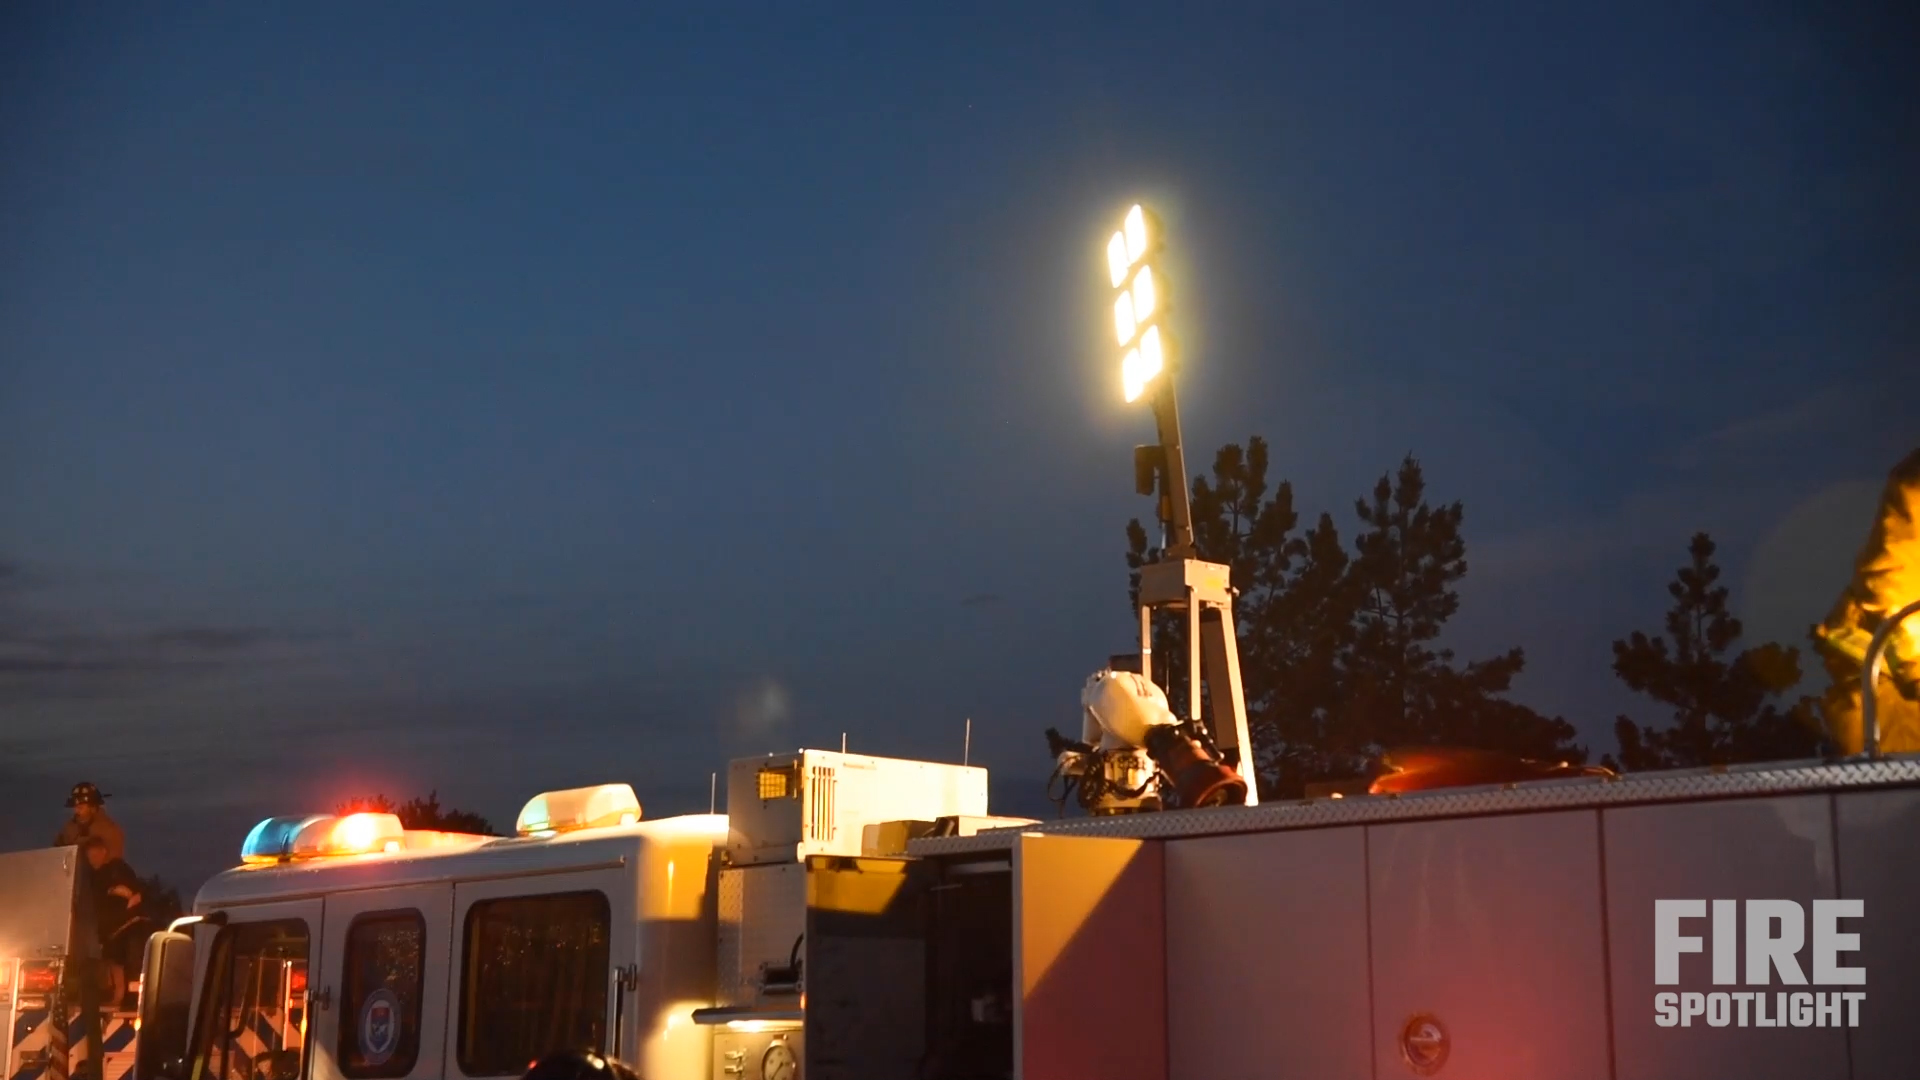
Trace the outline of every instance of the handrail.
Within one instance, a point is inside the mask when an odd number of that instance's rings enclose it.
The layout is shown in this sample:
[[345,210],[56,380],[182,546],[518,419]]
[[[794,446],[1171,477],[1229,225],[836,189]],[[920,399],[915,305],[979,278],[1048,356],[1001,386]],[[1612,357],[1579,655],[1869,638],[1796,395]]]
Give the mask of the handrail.
[[611,974],[614,992],[614,1017],[613,1028],[608,1043],[610,1050],[609,1056],[620,1061],[626,1054],[624,1033],[629,992],[637,990],[639,979],[639,964],[629,964],[614,968]]
[[1920,599],[1903,607],[1882,622],[1869,643],[1863,658],[1862,696],[1863,746],[1865,755],[1870,758],[1879,758],[1879,733],[1877,727],[1877,694],[1876,687],[1882,655],[1891,635],[1900,623],[1920,610]]

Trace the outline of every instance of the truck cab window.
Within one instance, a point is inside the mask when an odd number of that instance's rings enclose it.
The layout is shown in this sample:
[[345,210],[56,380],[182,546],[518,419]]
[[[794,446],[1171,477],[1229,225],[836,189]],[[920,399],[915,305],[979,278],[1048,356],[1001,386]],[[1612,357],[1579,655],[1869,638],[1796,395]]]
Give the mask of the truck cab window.
[[293,919],[231,925],[222,928],[212,950],[190,1052],[190,1080],[298,1080],[304,1074],[306,1021],[305,1004],[310,935],[304,920]]
[[608,1004],[610,907],[605,896],[597,891],[474,902],[465,919],[458,1057],[461,1070],[468,1076],[521,1075],[534,1060],[558,1049],[605,1049],[605,1023]]
[[421,969],[425,924],[417,910],[359,916],[347,932],[337,1058],[343,1076],[357,1080],[406,1077],[419,1057]]

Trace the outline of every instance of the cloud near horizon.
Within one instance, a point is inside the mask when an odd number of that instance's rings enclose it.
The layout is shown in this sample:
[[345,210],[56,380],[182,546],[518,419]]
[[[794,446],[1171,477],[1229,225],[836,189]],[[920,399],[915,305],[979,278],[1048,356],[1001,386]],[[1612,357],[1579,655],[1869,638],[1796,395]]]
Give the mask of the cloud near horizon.
[[0,703],[17,706],[49,701],[138,695],[218,672],[283,664],[305,658],[317,647],[347,638],[345,633],[261,626],[159,622],[154,624],[107,609],[64,610],[36,602],[31,593],[58,594],[54,579],[35,574],[18,561],[0,558]]

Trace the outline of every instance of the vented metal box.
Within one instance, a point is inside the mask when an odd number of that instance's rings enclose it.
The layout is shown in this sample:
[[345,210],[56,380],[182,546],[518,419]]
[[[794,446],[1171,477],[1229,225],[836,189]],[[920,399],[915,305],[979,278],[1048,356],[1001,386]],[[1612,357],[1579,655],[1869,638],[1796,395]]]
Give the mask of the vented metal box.
[[733,760],[729,769],[727,810],[730,824],[728,856],[733,866],[804,861],[808,855],[861,855],[864,825],[904,819],[928,820],[950,816],[984,816],[987,812],[987,773],[984,768],[803,749],[794,753]]

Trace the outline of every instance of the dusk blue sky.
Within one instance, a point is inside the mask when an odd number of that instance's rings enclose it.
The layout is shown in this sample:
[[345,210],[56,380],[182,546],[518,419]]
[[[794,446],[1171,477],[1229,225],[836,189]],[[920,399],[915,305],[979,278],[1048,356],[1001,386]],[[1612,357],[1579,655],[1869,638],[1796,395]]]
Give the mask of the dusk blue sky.
[[1658,621],[1691,532],[1714,533],[1751,636],[1798,641],[1845,581],[1885,471],[1920,439],[1907,392],[1920,350],[1920,147],[1912,24],[1896,5],[1630,4],[1002,5],[325,4],[290,7],[10,3],[0,15],[0,787],[0,850],[48,842],[73,780],[99,781],[131,835],[131,860],[190,885],[232,859],[252,822],[369,791],[425,792],[505,822],[537,790],[627,779],[653,815],[700,808],[727,757],[807,745],[957,759],[966,717],[1002,810],[1041,811],[1046,726],[1072,727],[1084,676],[1129,641],[1123,525],[1151,507],[1132,493],[1130,446],[1151,439],[1151,417],[1122,403],[1107,334],[1102,243],[1125,207],[1144,198],[1166,219],[1191,462],[1259,433],[1304,510],[1352,521],[1351,501],[1411,450],[1438,498],[1464,500],[1471,569],[1448,642],[1467,657],[1526,646],[1517,699],[1572,719],[1600,753],[1616,713],[1659,716],[1613,681],[1608,642]]

